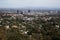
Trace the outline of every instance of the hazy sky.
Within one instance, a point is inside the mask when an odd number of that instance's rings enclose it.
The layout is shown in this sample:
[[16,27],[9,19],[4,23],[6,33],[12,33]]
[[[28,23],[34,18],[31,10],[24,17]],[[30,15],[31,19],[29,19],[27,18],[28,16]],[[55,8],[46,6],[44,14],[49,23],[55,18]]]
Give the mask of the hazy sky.
[[31,7],[45,7],[48,8],[46,7],[51,8],[60,8],[60,0],[0,0],[0,8],[18,8]]

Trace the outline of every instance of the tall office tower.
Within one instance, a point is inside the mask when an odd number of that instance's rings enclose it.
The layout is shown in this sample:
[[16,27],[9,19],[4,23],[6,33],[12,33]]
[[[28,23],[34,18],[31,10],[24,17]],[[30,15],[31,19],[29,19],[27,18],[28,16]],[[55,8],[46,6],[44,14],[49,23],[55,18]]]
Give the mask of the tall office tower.
[[19,10],[17,10],[17,14],[19,14]]
[[29,13],[32,11],[28,10]]

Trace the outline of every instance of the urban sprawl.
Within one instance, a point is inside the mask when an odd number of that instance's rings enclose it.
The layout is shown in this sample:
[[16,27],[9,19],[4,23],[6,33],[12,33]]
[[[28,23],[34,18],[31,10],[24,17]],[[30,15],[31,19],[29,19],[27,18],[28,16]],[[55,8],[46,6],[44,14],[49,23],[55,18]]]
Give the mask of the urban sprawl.
[[13,9],[9,10],[4,10],[6,9],[2,10],[1,8],[0,13],[0,40],[60,40],[60,10],[11,10]]

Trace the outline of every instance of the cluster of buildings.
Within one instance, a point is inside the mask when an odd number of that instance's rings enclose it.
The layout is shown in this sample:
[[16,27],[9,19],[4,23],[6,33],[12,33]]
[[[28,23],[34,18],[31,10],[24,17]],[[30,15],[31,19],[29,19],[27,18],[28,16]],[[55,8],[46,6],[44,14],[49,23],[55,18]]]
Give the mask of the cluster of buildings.
[[[49,15],[50,15],[54,13],[54,14],[58,14],[60,12],[56,11],[50,11],[52,10],[48,11],[38,11],[40,12],[35,11],[37,12],[29,10],[27,11],[23,11],[15,10],[15,12],[8,12],[6,13],[5,11],[3,12],[4,11],[0,12],[0,19],[2,15],[4,18],[5,16],[9,17],[9,16],[11,17],[7,19],[12,19],[10,18],[16,19],[16,17],[19,21],[21,19],[29,21],[36,20],[39,18],[40,18],[45,21],[50,20],[53,18],[51,17],[46,16]],[[52,17],[54,18],[56,18],[56,17]],[[59,17],[57,17],[57,18],[58,18]],[[2,20],[3,20],[3,19],[2,18]]]

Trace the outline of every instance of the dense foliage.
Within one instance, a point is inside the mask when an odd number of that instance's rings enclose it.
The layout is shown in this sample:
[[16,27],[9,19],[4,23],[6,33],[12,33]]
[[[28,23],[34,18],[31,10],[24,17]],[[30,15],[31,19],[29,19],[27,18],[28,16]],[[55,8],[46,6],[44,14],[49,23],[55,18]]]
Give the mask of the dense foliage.
[[[45,21],[41,19],[44,17],[40,17],[36,20],[29,21],[20,19],[19,21],[16,16],[15,20],[13,17],[8,17],[10,18],[6,17],[1,17],[0,19],[3,19],[1,20],[0,21],[1,21],[0,24],[1,26],[2,24],[2,28],[5,28],[4,30],[6,34],[7,40],[60,40],[60,19],[59,15],[57,19],[55,15],[54,18],[55,16],[55,20],[52,16],[52,19]],[[7,29],[6,30],[5,26],[7,26],[7,25],[11,28]],[[16,28],[12,28],[13,25],[16,25],[18,27]],[[28,33],[24,34],[25,30],[27,32]],[[59,27],[59,28],[55,26],[58,25]],[[49,17],[50,17],[50,16],[49,15]],[[22,30],[22,31],[21,32],[21,30]]]

